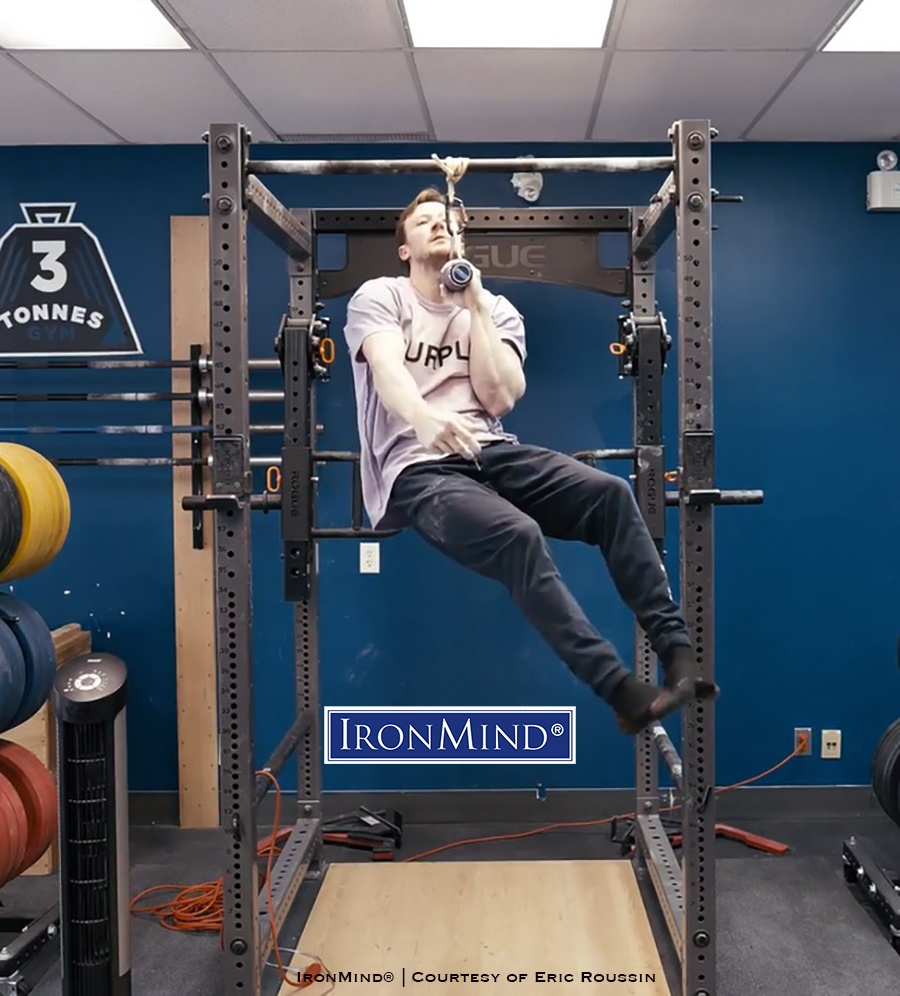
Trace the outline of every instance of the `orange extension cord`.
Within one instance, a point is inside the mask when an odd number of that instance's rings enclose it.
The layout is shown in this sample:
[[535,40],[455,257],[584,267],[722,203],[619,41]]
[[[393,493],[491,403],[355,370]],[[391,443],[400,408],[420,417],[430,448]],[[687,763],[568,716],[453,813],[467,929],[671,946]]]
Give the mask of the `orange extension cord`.
[[[193,886],[161,885],[148,888],[133,898],[130,911],[136,915],[154,916],[162,927],[179,932],[219,932],[221,942],[223,934],[223,881],[218,880]],[[460,840],[404,858],[403,862],[415,861],[458,847],[479,843],[526,838],[558,829],[599,826],[618,820],[634,819],[636,814],[630,813],[602,819],[552,824],[522,832]],[[272,868],[278,845],[290,836],[291,828],[280,829],[281,791],[277,779],[268,771],[258,771],[273,782],[275,790],[275,829],[271,835],[259,841],[257,855],[267,859],[265,875],[261,877],[260,886],[265,881],[270,922],[274,922],[274,907],[271,889]],[[781,768],[802,750],[802,745],[776,765],[756,776],[717,790],[718,795],[756,782]],[[272,946],[281,981],[297,989],[308,988],[312,981],[295,981],[287,977],[277,943]],[[138,902],[149,894],[162,891],[176,891],[173,899],[155,905],[139,906]],[[312,962],[301,972],[313,975],[324,970],[320,962]],[[672,806],[658,811],[664,813],[677,810],[681,806]]]

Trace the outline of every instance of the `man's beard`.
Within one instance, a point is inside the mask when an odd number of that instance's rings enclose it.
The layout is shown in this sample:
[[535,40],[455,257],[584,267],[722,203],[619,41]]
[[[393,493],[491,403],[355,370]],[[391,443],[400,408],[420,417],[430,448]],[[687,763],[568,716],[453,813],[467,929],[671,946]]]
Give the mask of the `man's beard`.
[[429,251],[423,260],[423,265],[432,270],[439,271],[450,258],[450,252],[449,245],[441,243],[429,247]]

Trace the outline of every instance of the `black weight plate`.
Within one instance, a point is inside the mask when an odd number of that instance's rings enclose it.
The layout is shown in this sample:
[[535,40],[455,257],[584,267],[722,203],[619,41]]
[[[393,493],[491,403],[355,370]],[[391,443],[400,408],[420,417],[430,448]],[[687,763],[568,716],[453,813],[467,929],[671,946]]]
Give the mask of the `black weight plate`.
[[[15,597],[0,591],[0,615],[8,618],[6,623],[19,643],[25,662],[25,689],[18,709],[12,720],[13,727],[25,721],[35,714],[48,699],[56,671],[56,655],[51,632],[41,617],[30,605]],[[9,621],[8,617],[16,617],[14,621]]]
[[877,744],[872,761],[872,784],[878,798],[883,807],[891,808],[890,784],[892,770],[896,763],[895,757],[900,749],[900,718],[891,724],[885,731]]
[[889,727],[879,740],[872,757],[871,766],[871,779],[872,787],[879,805],[885,809],[888,802],[884,775],[886,756],[889,752],[891,727]]
[[[900,827],[900,800],[898,800],[898,784],[900,780],[896,777],[900,760],[900,749],[892,757],[888,759],[879,785],[876,794],[884,812]],[[892,781],[889,774],[892,770],[895,775]]]
[[889,726],[880,739],[873,756],[872,767],[872,785],[879,803],[890,818],[900,825],[900,718]]
[[21,501],[15,484],[4,468],[0,467],[0,573],[6,568],[16,551],[21,540],[23,522]]
[[883,807],[893,821],[900,826],[900,737],[898,737],[890,754],[885,760],[884,768],[882,773],[883,783],[882,789]]
[[28,671],[21,648],[11,629],[0,621],[0,732],[4,732],[18,724],[13,721],[20,707],[25,691]]

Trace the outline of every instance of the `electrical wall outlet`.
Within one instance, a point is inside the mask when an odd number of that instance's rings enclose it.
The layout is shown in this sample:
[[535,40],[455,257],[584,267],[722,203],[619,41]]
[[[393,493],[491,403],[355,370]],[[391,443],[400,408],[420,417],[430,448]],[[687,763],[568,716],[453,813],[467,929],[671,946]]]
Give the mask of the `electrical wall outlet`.
[[794,733],[794,749],[799,756],[807,756],[811,755],[811,728],[795,728]]
[[380,572],[380,548],[378,542],[364,542],[360,544],[360,573],[376,574]]
[[828,759],[837,759],[841,757],[841,730],[822,730],[821,757]]

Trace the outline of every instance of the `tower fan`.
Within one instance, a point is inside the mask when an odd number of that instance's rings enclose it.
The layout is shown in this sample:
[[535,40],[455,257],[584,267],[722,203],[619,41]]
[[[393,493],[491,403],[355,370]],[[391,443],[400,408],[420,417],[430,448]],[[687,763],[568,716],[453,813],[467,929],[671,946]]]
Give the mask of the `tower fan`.
[[129,911],[129,858],[126,735],[126,667],[121,659],[108,653],[87,653],[59,667],[52,692],[57,728],[59,827],[60,957],[62,996],[129,996],[131,989]]

